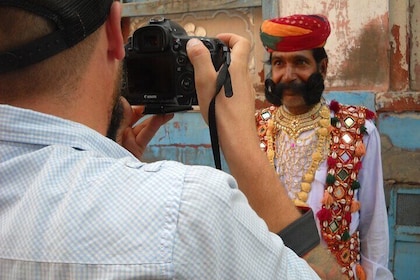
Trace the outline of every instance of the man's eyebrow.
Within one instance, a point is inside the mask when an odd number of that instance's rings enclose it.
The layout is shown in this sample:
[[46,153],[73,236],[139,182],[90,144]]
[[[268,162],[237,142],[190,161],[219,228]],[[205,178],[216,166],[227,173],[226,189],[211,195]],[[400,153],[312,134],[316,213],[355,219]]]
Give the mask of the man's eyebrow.
[[[299,59],[302,60],[310,60],[310,58],[304,55],[300,54],[295,54],[297,55],[294,55],[290,57],[287,58],[293,60]],[[280,54],[273,54],[271,58],[272,60],[275,59],[285,59],[285,56]]]
[[283,55],[275,54],[273,54],[271,58],[274,59],[280,59],[284,57]]

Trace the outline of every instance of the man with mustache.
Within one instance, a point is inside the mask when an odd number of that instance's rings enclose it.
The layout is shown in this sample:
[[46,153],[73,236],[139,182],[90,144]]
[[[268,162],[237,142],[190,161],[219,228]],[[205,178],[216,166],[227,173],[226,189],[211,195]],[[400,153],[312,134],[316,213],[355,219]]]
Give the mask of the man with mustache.
[[330,26],[327,18],[321,15],[302,15],[298,14],[264,21],[261,27],[261,39],[264,46],[269,53],[270,75],[265,82],[265,97],[273,106],[257,111],[256,120],[261,148],[265,153],[295,205],[302,209],[311,208],[316,216],[317,224],[322,242],[335,256],[342,269],[343,274],[350,279],[393,279],[387,267],[389,244],[387,214],[384,197],[379,134],[372,121],[375,114],[363,107],[343,105],[335,101],[328,102],[322,98],[328,63],[328,59],[324,46],[330,33]]

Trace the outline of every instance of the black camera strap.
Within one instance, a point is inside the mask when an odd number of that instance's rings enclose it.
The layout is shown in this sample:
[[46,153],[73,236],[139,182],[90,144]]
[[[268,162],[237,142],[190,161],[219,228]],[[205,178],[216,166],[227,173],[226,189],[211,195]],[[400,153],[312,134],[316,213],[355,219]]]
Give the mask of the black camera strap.
[[208,117],[211,142],[215,166],[217,169],[221,170],[221,158],[219,144],[217,128],[216,120],[215,101],[218,94],[224,85],[225,96],[229,98],[233,96],[233,92],[232,87],[230,74],[228,70],[230,63],[230,59],[229,55],[225,62],[222,66],[218,74],[216,82],[216,93],[209,104],[209,108]]

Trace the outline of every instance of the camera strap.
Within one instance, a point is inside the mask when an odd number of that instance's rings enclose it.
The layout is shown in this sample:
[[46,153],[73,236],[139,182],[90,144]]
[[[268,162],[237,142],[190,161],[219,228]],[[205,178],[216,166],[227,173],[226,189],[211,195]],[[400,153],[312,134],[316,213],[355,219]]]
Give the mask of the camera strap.
[[212,149],[215,165],[217,169],[221,170],[221,158],[218,137],[217,126],[216,121],[215,102],[216,98],[223,86],[225,91],[225,96],[229,98],[233,96],[233,92],[232,87],[230,74],[228,70],[230,63],[229,52],[225,63],[222,66],[218,74],[216,82],[216,94],[212,99],[209,105],[208,117],[210,134]]

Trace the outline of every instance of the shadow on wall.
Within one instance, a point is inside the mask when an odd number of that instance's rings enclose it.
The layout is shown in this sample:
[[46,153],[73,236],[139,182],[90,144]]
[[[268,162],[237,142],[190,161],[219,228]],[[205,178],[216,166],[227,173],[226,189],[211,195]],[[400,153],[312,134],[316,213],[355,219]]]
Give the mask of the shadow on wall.
[[359,37],[355,39],[354,47],[349,48],[344,45],[342,53],[347,57],[339,68],[338,77],[344,82],[343,86],[350,89],[378,89],[387,90],[389,82],[389,73],[388,75],[389,63],[388,50],[389,48],[388,31],[384,22],[387,22],[387,16],[383,16],[372,20],[364,26]]

